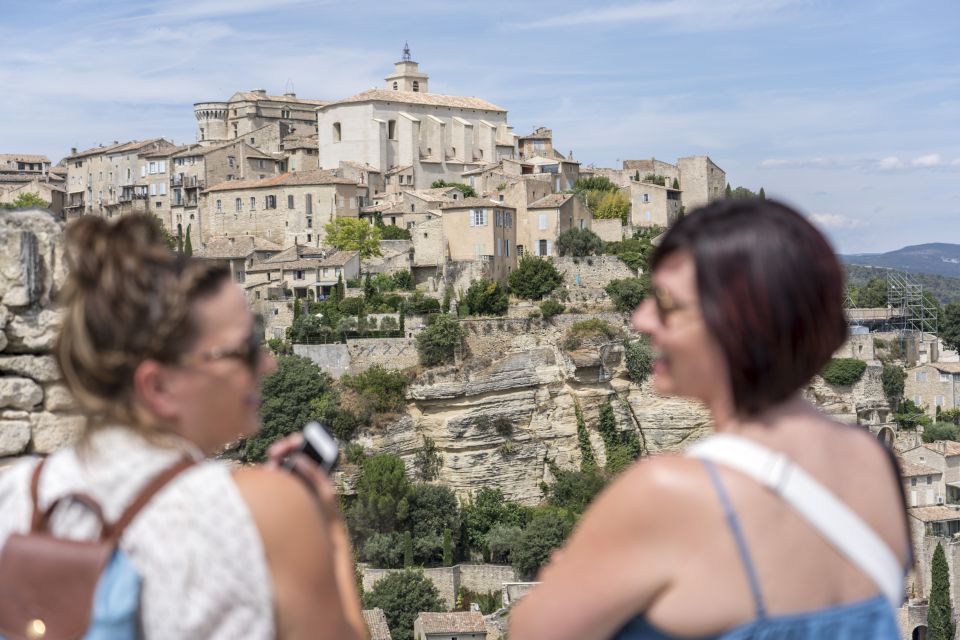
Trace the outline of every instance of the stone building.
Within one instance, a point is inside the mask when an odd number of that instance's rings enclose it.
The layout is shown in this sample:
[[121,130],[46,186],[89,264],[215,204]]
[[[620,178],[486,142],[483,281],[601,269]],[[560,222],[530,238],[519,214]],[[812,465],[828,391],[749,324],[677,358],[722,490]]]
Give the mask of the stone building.
[[467,198],[458,202],[441,206],[441,221],[443,236],[443,247],[447,259],[454,262],[467,261],[478,261],[484,263],[489,277],[505,284],[517,261],[516,244],[517,233],[515,209],[489,199],[477,198]]
[[[956,505],[960,504],[960,443],[949,441],[939,441],[920,445],[902,452],[901,456],[905,467],[903,476],[905,484],[909,482],[906,495],[910,506],[924,506],[930,504],[941,504]],[[916,505],[911,495],[913,491],[917,492]],[[935,470],[931,473],[921,472],[930,469]]]
[[51,173],[42,178],[35,177],[26,182],[15,181],[5,182],[0,175],[0,204],[12,204],[23,194],[33,194],[46,202],[50,203],[49,210],[62,217],[65,198],[65,192],[63,186],[63,181],[55,181],[50,179]]
[[419,640],[487,640],[487,631],[483,616],[479,611],[436,613],[420,612],[414,622],[414,639]]
[[527,254],[538,256],[558,256],[556,244],[561,234],[570,229],[591,229],[592,213],[580,198],[571,193],[559,193],[546,196],[526,206],[526,215],[518,215],[517,234],[517,256],[521,257]]
[[308,135],[290,134],[281,140],[279,152],[284,155],[285,169],[291,172],[316,170],[320,168],[317,135],[315,133]]
[[631,180],[628,187],[623,189],[630,201],[630,222],[633,227],[638,228],[657,226],[663,228],[669,227],[679,218],[682,207],[682,192],[669,186],[671,182],[667,179],[666,186],[662,186],[650,180],[641,179],[639,182]]
[[203,242],[222,236],[253,235],[286,246],[297,244],[320,247],[325,234],[324,225],[339,217],[358,217],[364,190],[351,180],[340,177],[334,172],[314,170],[283,174],[269,178],[223,182],[206,189],[201,205],[201,225]]
[[518,137],[518,158],[522,160],[536,157],[564,159],[563,155],[555,151],[553,144],[553,137],[552,130],[544,127],[538,127],[530,134]]
[[682,204],[687,212],[691,212],[696,208],[704,205],[714,200],[724,197],[727,178],[725,172],[707,156],[691,156],[679,158],[677,162],[680,179],[680,187],[683,192],[683,199]]
[[904,397],[910,399],[916,404],[924,409],[927,415],[935,418],[937,407],[944,411],[960,407],[960,363],[947,363],[935,362],[914,367],[906,370],[907,376],[904,382]]
[[384,88],[370,90],[318,107],[317,114],[320,167],[334,170],[344,161],[367,164],[384,174],[386,190],[404,188],[427,189],[435,180],[459,181],[463,172],[515,154],[516,143],[505,109],[479,98],[435,94],[428,91],[428,77],[409,56],[406,49],[403,59],[396,63],[394,72],[386,77]]
[[20,176],[29,180],[38,177],[43,177],[47,175],[51,167],[50,161],[45,155],[27,154],[0,154],[0,176],[11,175],[16,176]]
[[362,616],[367,627],[370,636],[370,640],[392,640],[385,614],[383,610],[379,608],[362,610]]
[[201,247],[193,251],[193,257],[224,262],[228,263],[233,280],[241,284],[246,283],[246,270],[280,253],[283,248],[279,245],[255,236],[233,236],[214,238]]
[[337,251],[323,250],[301,245],[296,245],[246,269],[248,290],[252,293],[252,303],[270,296],[274,290],[278,296],[282,296],[284,291],[288,291],[296,298],[324,299],[331,294],[332,290],[339,283],[358,278],[360,274],[360,260],[358,251]]
[[[150,200],[147,176],[148,161],[142,155],[176,148],[174,144],[162,138],[148,140],[128,142],[96,147],[79,152],[75,148],[65,160],[67,168],[65,215],[69,218],[85,214],[94,214],[108,217],[124,213],[152,211],[158,207]],[[164,160],[152,160],[156,163],[164,162],[162,173],[166,173],[167,168]],[[154,168],[159,171],[159,163]]]
[[203,145],[213,145],[228,141],[246,138],[253,132],[269,124],[282,124],[303,134],[313,133],[316,129],[315,109],[327,103],[323,101],[298,98],[294,92],[288,92],[281,96],[270,96],[263,88],[245,92],[237,92],[225,102],[201,102],[194,105],[195,116],[198,123],[197,142]]

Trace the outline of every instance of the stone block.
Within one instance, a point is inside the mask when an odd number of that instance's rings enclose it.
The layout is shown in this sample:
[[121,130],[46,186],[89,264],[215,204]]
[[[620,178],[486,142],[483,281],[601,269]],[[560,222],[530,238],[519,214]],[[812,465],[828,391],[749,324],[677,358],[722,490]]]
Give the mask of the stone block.
[[31,311],[22,314],[14,315],[6,328],[6,335],[8,339],[7,352],[12,353],[49,353],[53,348],[60,326],[62,317],[60,312],[49,309],[44,309],[39,311]]
[[30,422],[25,420],[16,421],[12,420],[0,420],[0,456],[6,456],[17,455],[23,452],[26,448],[30,440],[31,430]]
[[30,420],[31,413],[27,411],[7,409],[5,410],[0,410],[0,419],[7,420],[12,420],[16,421],[21,420]]
[[31,378],[39,382],[54,382],[61,378],[59,369],[53,356],[40,355],[36,356],[30,355],[21,355],[19,356],[0,356],[0,372],[9,373]]
[[51,453],[63,447],[73,444],[83,433],[86,421],[83,416],[67,414],[56,414],[44,411],[39,417],[33,427],[32,437],[34,450],[39,453]]
[[7,306],[20,307],[32,305],[39,300],[43,291],[44,279],[44,265],[40,254],[37,235],[29,230],[5,230],[0,236],[3,249],[0,253],[0,274],[4,282],[3,304]]
[[28,378],[12,377],[0,377],[0,407],[19,409],[30,409],[43,401],[43,390],[37,383]]
[[51,412],[62,411],[73,411],[77,409],[77,406],[72,395],[68,389],[64,384],[55,383],[44,386],[44,409]]

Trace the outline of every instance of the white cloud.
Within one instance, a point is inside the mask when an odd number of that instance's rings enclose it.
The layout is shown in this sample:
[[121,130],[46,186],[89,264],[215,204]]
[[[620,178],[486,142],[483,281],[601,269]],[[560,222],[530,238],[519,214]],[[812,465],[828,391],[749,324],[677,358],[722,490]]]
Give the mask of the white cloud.
[[900,168],[904,165],[897,156],[889,156],[878,160],[877,167],[882,170],[891,170]]
[[821,213],[817,214],[811,214],[807,217],[814,223],[824,228],[832,230],[845,229],[852,229],[860,227],[862,223],[860,220],[837,214]]
[[637,22],[655,22],[671,24],[681,29],[708,30],[751,27],[768,18],[778,10],[790,4],[796,4],[798,0],[725,0],[721,2],[714,0],[647,0],[628,4],[614,5],[566,13],[522,25],[527,28],[573,27],[589,24],[610,24],[615,25]]
[[936,153],[932,154],[929,154],[918,157],[912,160],[912,165],[918,167],[934,167],[941,164],[941,155]]

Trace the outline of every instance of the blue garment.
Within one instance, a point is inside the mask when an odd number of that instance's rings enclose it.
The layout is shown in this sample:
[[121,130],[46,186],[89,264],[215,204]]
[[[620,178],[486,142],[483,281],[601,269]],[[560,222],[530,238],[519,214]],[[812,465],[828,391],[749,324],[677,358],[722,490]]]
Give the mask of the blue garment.
[[[739,554],[748,578],[755,605],[756,619],[714,636],[704,637],[699,640],[812,640],[824,638],[835,640],[898,640],[900,636],[892,608],[883,594],[862,601],[793,614],[768,617],[757,575],[735,512],[714,464],[707,460],[703,460],[719,498],[728,524],[735,539]],[[626,624],[617,634],[614,640],[675,640],[671,636],[650,624],[643,615],[638,615]]]

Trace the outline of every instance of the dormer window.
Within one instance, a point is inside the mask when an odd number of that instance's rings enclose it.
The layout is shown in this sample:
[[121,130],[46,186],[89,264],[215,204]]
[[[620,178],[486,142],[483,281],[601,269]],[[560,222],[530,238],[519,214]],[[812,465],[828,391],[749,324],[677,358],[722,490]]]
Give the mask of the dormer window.
[[419,82],[415,80],[414,80],[412,84],[412,90],[415,92],[419,92]]

